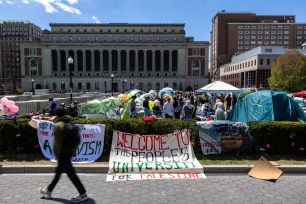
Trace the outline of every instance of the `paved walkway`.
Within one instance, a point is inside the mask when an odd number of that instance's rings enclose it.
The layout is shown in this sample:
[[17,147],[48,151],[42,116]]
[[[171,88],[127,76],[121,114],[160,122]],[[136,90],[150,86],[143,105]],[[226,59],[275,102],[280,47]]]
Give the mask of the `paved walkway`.
[[[111,203],[125,204],[132,203],[173,203],[177,204],[182,203],[215,203],[219,204],[226,203],[278,203],[276,204],[284,203],[289,204],[299,203],[303,204],[306,203],[306,175],[301,175],[297,176],[291,175],[283,175],[275,182],[264,181],[250,177],[246,175],[232,174],[227,175],[221,174],[215,175],[206,173],[207,179],[199,180],[148,180],[144,181],[106,182],[106,174],[78,174],[87,189],[90,200],[83,203],[102,203],[106,204]],[[54,190],[52,200],[47,200],[41,199],[37,189],[41,186],[46,186],[51,180],[54,174],[2,174],[0,177],[0,203],[27,203],[31,204],[44,203],[70,203],[70,198],[74,196],[77,192],[67,177],[63,175],[60,181]]]

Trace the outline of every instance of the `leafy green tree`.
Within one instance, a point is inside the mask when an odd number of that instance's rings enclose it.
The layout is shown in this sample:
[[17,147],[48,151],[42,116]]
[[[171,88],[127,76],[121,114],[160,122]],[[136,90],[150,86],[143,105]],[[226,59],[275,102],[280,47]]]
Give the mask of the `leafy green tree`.
[[297,50],[288,50],[276,59],[273,64],[271,68],[271,76],[268,81],[271,89],[274,90],[284,90],[290,92],[300,91],[306,89],[306,57]]

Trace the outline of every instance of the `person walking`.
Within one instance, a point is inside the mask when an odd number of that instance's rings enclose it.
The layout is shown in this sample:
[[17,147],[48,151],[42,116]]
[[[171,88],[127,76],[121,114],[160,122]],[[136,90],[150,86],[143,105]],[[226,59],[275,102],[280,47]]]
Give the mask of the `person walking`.
[[71,202],[79,202],[87,200],[88,198],[85,188],[80,180],[77,175],[73,166],[72,167],[71,159],[75,152],[78,147],[72,147],[70,137],[72,135],[67,135],[65,128],[66,123],[69,123],[71,119],[71,116],[67,115],[65,110],[63,107],[59,107],[54,110],[54,115],[58,117],[55,119],[54,134],[54,139],[53,150],[58,162],[55,175],[51,183],[46,187],[40,187],[39,192],[44,196],[41,198],[51,199],[51,195],[53,191],[61,176],[61,174],[65,172],[74,185],[78,189],[79,195],[71,199]]

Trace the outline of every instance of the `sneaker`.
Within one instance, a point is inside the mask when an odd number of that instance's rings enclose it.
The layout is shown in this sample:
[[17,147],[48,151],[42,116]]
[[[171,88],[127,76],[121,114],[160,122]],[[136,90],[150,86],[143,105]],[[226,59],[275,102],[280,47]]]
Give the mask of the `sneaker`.
[[76,197],[71,199],[71,202],[81,202],[87,200],[88,198],[87,194],[85,193],[86,194],[76,196]]
[[42,198],[46,199],[50,199],[51,197],[51,192],[46,188],[48,187],[41,187],[40,189],[39,187],[39,192],[43,195]]

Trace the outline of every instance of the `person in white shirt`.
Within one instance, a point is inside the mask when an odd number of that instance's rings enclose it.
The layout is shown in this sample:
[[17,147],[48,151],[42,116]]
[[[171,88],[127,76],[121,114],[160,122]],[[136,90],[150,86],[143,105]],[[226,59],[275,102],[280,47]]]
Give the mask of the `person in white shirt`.
[[172,99],[168,98],[166,103],[164,104],[163,109],[164,110],[166,115],[165,114],[165,118],[173,118],[174,114],[174,108],[172,102],[171,104],[171,100]]

